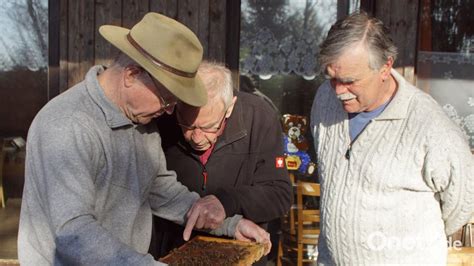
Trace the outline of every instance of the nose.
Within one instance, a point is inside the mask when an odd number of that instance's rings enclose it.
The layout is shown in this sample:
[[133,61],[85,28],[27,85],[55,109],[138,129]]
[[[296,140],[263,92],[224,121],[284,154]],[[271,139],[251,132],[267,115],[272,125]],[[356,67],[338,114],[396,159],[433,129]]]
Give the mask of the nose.
[[342,94],[348,92],[347,86],[344,83],[336,81],[333,81],[333,87],[335,91],[336,95]]
[[204,134],[203,133],[199,128],[196,128],[192,130],[192,139],[195,140],[200,140]]

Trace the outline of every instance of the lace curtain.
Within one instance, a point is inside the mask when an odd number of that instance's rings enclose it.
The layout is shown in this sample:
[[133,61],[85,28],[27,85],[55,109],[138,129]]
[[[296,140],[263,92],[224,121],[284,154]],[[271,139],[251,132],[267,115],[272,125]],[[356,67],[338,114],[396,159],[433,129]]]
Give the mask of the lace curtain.
[[420,2],[420,33],[417,69],[417,85],[433,96],[452,120],[461,127],[464,132],[472,150],[474,150],[474,30],[473,26],[474,22],[474,1],[468,0],[426,0]]
[[242,7],[240,47],[240,70],[242,74],[257,75],[264,80],[279,74],[294,74],[308,80],[313,80],[319,73],[319,68],[317,64],[317,55],[319,51],[319,45],[325,37],[330,27],[336,20],[337,8],[337,2],[330,0],[278,0],[270,1],[242,0]]
[[297,39],[289,37],[279,40],[275,36],[269,28],[263,27],[253,36],[246,36],[241,39],[241,44],[246,48],[251,51],[241,62],[241,72],[245,74],[254,74],[258,75],[263,79],[267,79],[276,74],[288,74],[292,73],[301,76],[307,80],[314,79],[318,71],[317,61],[316,57],[319,51],[318,45],[320,41],[310,35],[305,38]]
[[474,55],[470,53],[438,52],[420,52],[418,54],[418,76],[417,85],[421,88],[429,93],[442,106],[444,110],[453,121],[462,128],[472,149],[474,149]]

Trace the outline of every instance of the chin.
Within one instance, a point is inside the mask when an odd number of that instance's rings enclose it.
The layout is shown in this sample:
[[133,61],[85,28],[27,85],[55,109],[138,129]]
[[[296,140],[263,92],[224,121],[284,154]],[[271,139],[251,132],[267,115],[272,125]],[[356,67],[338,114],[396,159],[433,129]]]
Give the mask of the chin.
[[152,118],[147,118],[145,119],[138,119],[137,124],[144,125],[145,125],[151,122]]
[[360,106],[357,106],[350,103],[343,103],[343,109],[348,113],[356,113],[361,112],[361,110]]
[[354,113],[358,111],[354,108],[344,106],[343,109],[348,113]]
[[197,151],[205,151],[211,147],[209,145],[203,146],[196,146],[195,144],[191,144],[192,148]]

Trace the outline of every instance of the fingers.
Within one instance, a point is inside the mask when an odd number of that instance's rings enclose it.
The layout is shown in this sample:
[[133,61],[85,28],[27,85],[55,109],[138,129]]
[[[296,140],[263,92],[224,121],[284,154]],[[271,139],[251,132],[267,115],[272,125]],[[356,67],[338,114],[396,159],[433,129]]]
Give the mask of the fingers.
[[271,243],[270,238],[270,234],[261,228],[257,226],[259,230],[255,240],[256,240],[256,242],[263,244],[265,249],[265,255],[266,255],[270,252],[272,244]]
[[197,229],[209,228],[213,229],[212,227],[212,223],[210,222],[208,218],[206,218],[206,212],[204,211],[200,213],[199,214],[199,215],[196,222],[195,227]]
[[270,234],[260,227],[254,223],[249,220],[245,219],[241,219],[237,225],[235,233],[235,237],[239,240],[248,241],[252,239],[259,243],[264,244],[264,252],[266,256],[270,252],[271,248]]
[[269,233],[265,233],[268,235],[264,238],[263,242],[259,242],[262,243],[263,243],[265,248],[265,255],[268,255],[271,249],[272,245],[272,244],[270,240],[270,235]]
[[264,244],[265,252],[264,250],[264,255],[268,255],[270,252],[272,245],[270,241],[266,242]]
[[235,235],[236,237],[240,235],[241,235],[246,238],[255,240],[256,242],[263,243],[267,241],[270,241],[270,234],[268,233],[263,229],[251,221],[246,219],[241,219],[237,225]]
[[216,228],[222,223],[226,216],[224,207],[223,206],[219,199],[213,195],[209,195],[207,196],[202,198],[202,202],[199,202],[199,207],[203,208],[204,210],[203,215],[205,215],[206,224],[208,224],[209,228],[215,229]]
[[188,220],[187,220],[185,228],[183,235],[184,240],[188,241],[191,235],[193,228],[200,229],[215,229],[219,227],[222,223],[226,217],[224,208],[218,198],[212,195],[209,195],[198,200],[194,203],[186,215]]
[[188,213],[188,219],[186,224],[185,229],[183,233],[183,239],[186,241],[188,241],[191,235],[193,229],[196,223],[199,216],[199,212],[195,211],[192,207],[191,209]]
[[251,239],[248,238],[244,236],[238,231],[236,231],[235,236],[236,239],[241,241],[250,242],[251,242]]

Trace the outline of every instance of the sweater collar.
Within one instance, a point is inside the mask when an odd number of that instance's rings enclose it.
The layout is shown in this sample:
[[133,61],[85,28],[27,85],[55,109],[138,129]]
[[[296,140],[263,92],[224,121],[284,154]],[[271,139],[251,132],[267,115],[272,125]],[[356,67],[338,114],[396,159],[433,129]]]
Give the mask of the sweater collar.
[[412,85],[407,82],[396,70],[392,69],[391,74],[394,78],[397,83],[397,89],[396,93],[391,101],[382,113],[377,117],[373,120],[394,120],[403,119],[407,118],[410,99],[413,95],[415,91]]
[[85,82],[87,90],[92,99],[99,107],[102,111],[104,115],[107,125],[112,129],[128,125],[133,125],[132,121],[126,117],[120,109],[112,102],[107,98],[102,87],[101,87],[99,82],[97,76],[106,70],[103,66],[97,65],[91,68],[86,75]]

